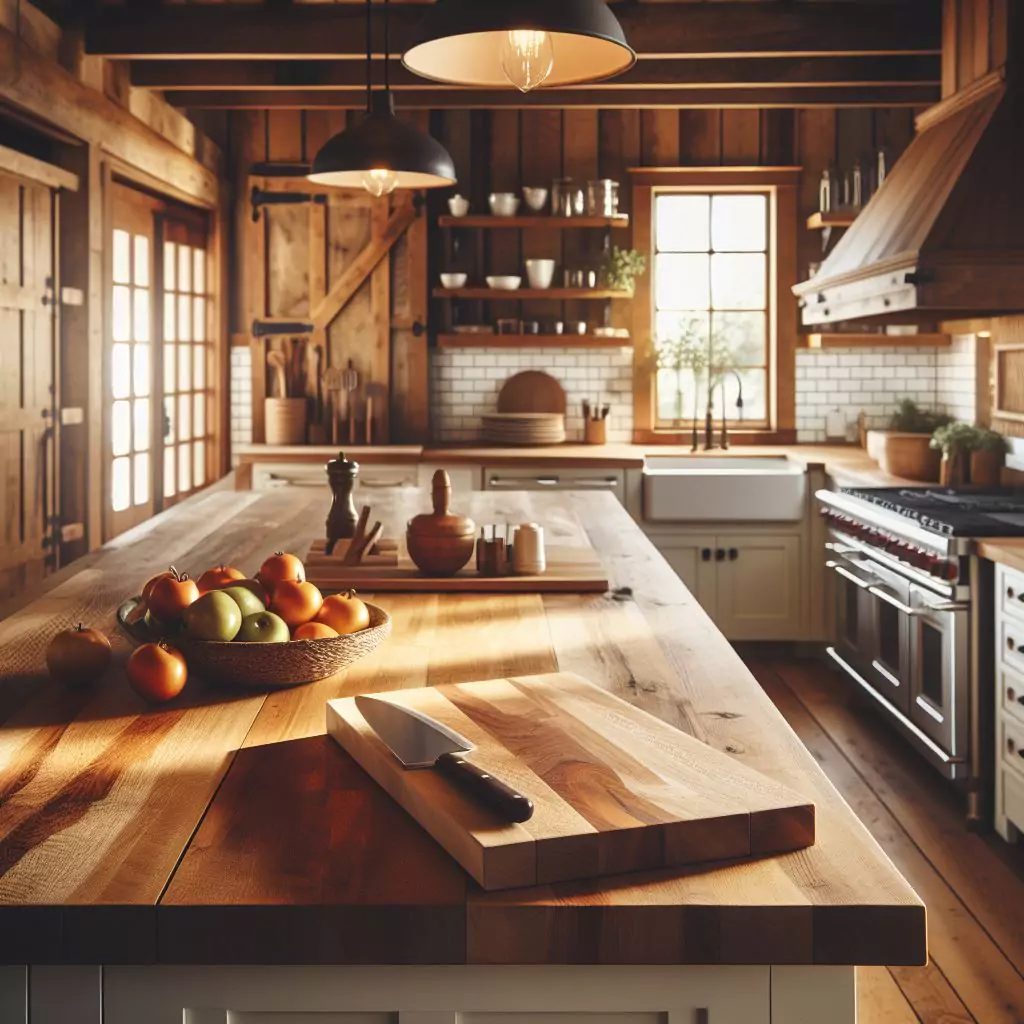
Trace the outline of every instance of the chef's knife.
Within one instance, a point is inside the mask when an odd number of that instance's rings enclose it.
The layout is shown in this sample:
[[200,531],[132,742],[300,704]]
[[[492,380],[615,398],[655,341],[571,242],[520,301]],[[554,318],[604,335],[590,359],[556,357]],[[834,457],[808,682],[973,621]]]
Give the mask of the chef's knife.
[[533,815],[534,804],[526,797],[461,756],[475,747],[469,740],[438,722],[414,710],[377,698],[358,696],[354,699],[358,709],[372,729],[390,749],[405,770],[433,768],[466,793],[512,822],[524,822]]

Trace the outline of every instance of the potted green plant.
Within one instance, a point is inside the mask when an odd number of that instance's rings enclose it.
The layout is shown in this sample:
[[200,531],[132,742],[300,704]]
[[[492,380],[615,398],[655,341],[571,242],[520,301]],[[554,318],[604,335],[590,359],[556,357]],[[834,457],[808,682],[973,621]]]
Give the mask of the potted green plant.
[[639,250],[613,247],[606,257],[603,269],[603,280],[607,288],[632,294],[635,286],[635,279],[647,270],[647,256]]
[[931,442],[932,449],[941,452],[940,482],[944,486],[960,486],[968,481],[968,457],[976,446],[981,432],[975,426],[957,421],[940,427],[934,432]]
[[1009,446],[1006,438],[997,432],[989,430],[978,430],[970,456],[970,481],[973,485],[993,487],[1001,483],[1001,472]]
[[[684,417],[684,395],[682,385],[682,375],[684,370],[692,371],[695,381],[699,379],[707,369],[710,354],[704,335],[698,331],[696,323],[691,321],[689,325],[682,327],[674,337],[654,341],[652,346],[659,370],[669,370],[675,374],[675,422],[680,425]],[[697,389],[695,388],[694,404],[694,419],[697,415],[696,403],[697,397]]]
[[934,482],[939,480],[941,455],[930,447],[931,437],[937,429],[950,423],[951,417],[931,411],[921,409],[913,399],[904,398],[892,417],[887,430],[871,430],[867,432],[866,445],[869,456],[876,461],[885,472],[891,475],[921,482]]

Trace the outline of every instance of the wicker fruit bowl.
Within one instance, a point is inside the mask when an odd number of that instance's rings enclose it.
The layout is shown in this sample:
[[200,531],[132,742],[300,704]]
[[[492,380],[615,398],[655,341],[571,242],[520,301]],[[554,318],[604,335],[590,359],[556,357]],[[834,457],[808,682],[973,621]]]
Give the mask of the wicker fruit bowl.
[[116,614],[120,628],[133,642],[139,644],[165,639],[174,644],[184,654],[190,670],[210,682],[237,687],[258,689],[299,686],[330,677],[375,651],[391,632],[391,619],[385,611],[368,603],[370,627],[356,633],[317,640],[293,640],[286,643],[261,643],[198,641],[182,636],[163,637],[155,635],[144,620],[132,622],[131,615],[141,599],[136,597],[123,603]]

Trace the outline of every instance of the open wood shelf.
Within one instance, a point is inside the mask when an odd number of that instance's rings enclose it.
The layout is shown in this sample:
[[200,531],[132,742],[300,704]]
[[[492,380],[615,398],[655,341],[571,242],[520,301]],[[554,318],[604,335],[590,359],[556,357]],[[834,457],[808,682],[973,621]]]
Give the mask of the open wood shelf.
[[525,334],[504,335],[494,334],[440,334],[437,339],[437,346],[442,349],[543,347],[554,348],[626,348],[632,346],[632,339],[628,337],[609,337],[590,334],[583,335],[575,334],[552,335],[548,334],[531,335]]
[[484,287],[468,287],[457,289],[435,288],[432,293],[434,298],[498,301],[549,300],[553,301],[570,300],[603,300],[632,298],[632,292],[598,288],[561,288],[539,289],[522,288],[515,290],[492,289]]
[[516,229],[543,228],[561,230],[568,230],[580,228],[600,228],[623,229],[629,227],[630,220],[628,215],[623,214],[612,217],[594,216],[566,217],[539,214],[508,217],[502,217],[490,215],[471,215],[464,217],[457,217],[446,215],[439,218],[438,223],[443,228]]
[[841,211],[837,212],[815,212],[807,219],[807,229],[812,230],[820,230],[828,228],[845,228],[853,225],[859,211]]
[[848,332],[834,332],[832,333],[811,333],[802,335],[803,347],[810,349],[821,349],[851,347],[898,347],[902,348],[949,347],[952,343],[951,335],[942,333],[920,333],[912,335],[892,335],[875,332],[860,333]]

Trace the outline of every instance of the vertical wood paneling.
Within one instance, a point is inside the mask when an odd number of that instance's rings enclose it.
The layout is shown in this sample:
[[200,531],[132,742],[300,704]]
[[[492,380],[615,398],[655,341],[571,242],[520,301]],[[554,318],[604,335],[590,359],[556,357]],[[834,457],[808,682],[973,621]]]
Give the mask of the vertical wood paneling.
[[680,148],[680,127],[678,111],[667,109],[641,110],[641,129],[642,163],[646,166],[677,166],[679,162]]
[[[523,186],[550,188],[551,182],[562,174],[562,113],[557,110],[524,110],[521,119],[521,172]],[[523,259],[555,259],[560,269],[563,264],[563,232],[555,230],[531,229],[522,233]],[[560,306],[556,302],[524,302],[523,312],[525,319],[560,319]]]
[[811,262],[820,262],[822,254],[822,237],[820,232],[807,231],[804,227],[807,217],[819,208],[819,186],[823,171],[834,164],[836,152],[836,112],[828,109],[807,109],[797,113],[797,147],[798,163],[803,167],[798,208],[799,230],[799,277],[806,278]]
[[[586,183],[597,178],[599,171],[599,137],[598,114],[597,110],[566,110],[563,115],[563,167],[566,175],[574,179],[578,187],[586,188]],[[565,267],[590,269],[598,267],[600,262],[600,240],[595,232],[567,232],[563,244]],[[564,307],[567,321],[588,321],[592,326],[603,322],[601,306],[595,303],[567,302]]]
[[748,166],[759,164],[761,143],[760,136],[760,112],[755,109],[730,109],[722,112],[722,164]]
[[[264,210],[267,221],[269,262],[267,299],[268,315],[275,317],[306,317],[310,309],[308,275],[293,271],[308,266],[309,228],[308,211],[301,206],[270,207]],[[303,112],[291,110],[270,110],[267,119],[267,159],[273,162],[300,162],[305,158]]]
[[710,109],[688,109],[679,111],[678,115],[679,135],[679,165],[684,166],[716,166],[722,162],[722,111]]
[[959,10],[957,16],[957,45],[956,60],[957,82],[958,88],[962,88],[974,80],[975,40],[977,24],[974,16],[975,0],[959,0]]
[[641,143],[641,123],[640,112],[636,110],[606,110],[599,112],[599,133],[598,142],[599,172],[601,177],[616,180],[620,183],[620,211],[630,213],[631,193],[627,185],[629,168],[639,166],[642,160]]
[[796,112],[792,110],[770,109],[761,112],[761,141],[760,163],[770,166],[788,166],[796,163],[795,143],[796,123]]
[[[490,192],[519,192],[521,186],[520,165],[520,113],[514,110],[493,111],[490,128]],[[502,275],[522,275],[522,267],[519,232],[507,231],[490,231],[488,240],[490,255],[488,266],[488,273]],[[503,318],[513,318],[519,315],[519,307],[517,302],[498,302],[491,304],[492,316]]]

